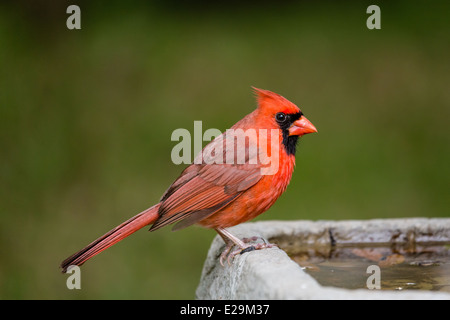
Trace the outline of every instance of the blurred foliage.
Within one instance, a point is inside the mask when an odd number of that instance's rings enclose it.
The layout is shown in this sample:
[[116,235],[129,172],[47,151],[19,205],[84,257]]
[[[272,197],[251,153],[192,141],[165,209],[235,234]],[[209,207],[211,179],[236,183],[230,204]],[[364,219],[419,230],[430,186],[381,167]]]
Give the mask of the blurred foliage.
[[357,219],[419,216],[449,217],[450,141],[448,120],[450,115],[449,24],[450,1],[377,2],[381,9],[381,30],[368,30],[366,9],[372,2],[288,1],[280,5],[274,2],[202,1],[75,1],[81,8],[81,30],[67,30],[66,25],[68,1],[5,1],[0,4],[0,148],[0,210],[2,217],[0,237],[0,299],[193,299],[209,244],[215,235],[214,231],[193,227],[174,233],[168,228],[152,233],[141,231],[95,258],[82,268],[82,289],[71,291],[66,288],[66,276],[60,274],[58,267],[61,260],[134,214],[155,203],[184,167],[174,165],[170,159],[172,131],[177,128],[193,129],[193,120],[203,120],[203,128],[226,129],[255,108],[255,102],[250,85],[278,92],[299,105],[320,132],[302,139],[297,157],[297,168],[289,189],[272,208],[258,219]]

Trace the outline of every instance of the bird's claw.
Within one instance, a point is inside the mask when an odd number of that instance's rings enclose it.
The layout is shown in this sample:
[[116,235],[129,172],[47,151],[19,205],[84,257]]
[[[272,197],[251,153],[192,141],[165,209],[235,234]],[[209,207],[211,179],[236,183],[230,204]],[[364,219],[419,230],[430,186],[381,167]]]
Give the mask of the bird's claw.
[[[224,261],[226,258],[228,265],[231,265],[231,261],[233,260],[236,255],[241,254],[252,251],[275,247],[279,246],[276,244],[268,243],[262,238],[261,238],[265,243],[250,244],[246,245],[235,250],[231,251],[235,244],[231,242],[227,244],[225,248],[220,257],[219,263],[224,267]],[[247,244],[247,243],[255,241],[261,237],[256,237],[244,238],[243,237],[242,241]]]
[[241,254],[252,251],[256,250],[255,246],[250,246],[246,248],[242,250],[241,250],[239,254]]

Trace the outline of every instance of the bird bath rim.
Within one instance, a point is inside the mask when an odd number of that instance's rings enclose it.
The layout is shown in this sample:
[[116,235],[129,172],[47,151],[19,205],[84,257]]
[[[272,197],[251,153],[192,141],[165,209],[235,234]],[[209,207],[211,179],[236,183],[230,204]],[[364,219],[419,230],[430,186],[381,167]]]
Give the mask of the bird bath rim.
[[[346,289],[322,286],[287,255],[282,249],[274,248],[249,252],[236,257],[231,265],[221,266],[217,258],[224,244],[217,236],[212,243],[202,273],[200,283],[196,292],[196,299],[359,299],[441,299],[450,300],[450,293],[420,290],[391,291],[385,290],[353,289]],[[450,218],[406,218],[399,219],[350,220],[338,221],[270,221],[247,223],[232,228],[232,232],[242,237],[259,236],[269,240],[274,239],[281,239],[287,241],[294,239],[303,245],[346,245],[354,242],[375,244],[380,243],[409,243],[450,242]]]

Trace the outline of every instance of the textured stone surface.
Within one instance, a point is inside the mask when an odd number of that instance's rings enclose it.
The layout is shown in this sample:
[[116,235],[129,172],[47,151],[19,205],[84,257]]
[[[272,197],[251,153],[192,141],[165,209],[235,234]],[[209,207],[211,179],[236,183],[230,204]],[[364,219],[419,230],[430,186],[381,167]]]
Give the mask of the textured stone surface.
[[[352,290],[320,286],[318,282],[302,270],[298,264],[291,260],[283,250],[275,248],[249,252],[235,257],[230,266],[226,264],[223,268],[218,261],[218,257],[222,251],[224,244],[220,237],[216,237],[211,246],[203,270],[200,283],[196,292],[197,299],[450,299],[450,293],[423,291],[386,291],[362,289]],[[327,246],[333,243],[341,244],[359,242],[374,243],[397,242],[409,242],[450,241],[450,219],[435,219],[416,218],[412,219],[398,219],[355,221],[294,221],[290,222],[276,221],[270,221],[245,224],[229,229],[239,237],[260,236],[265,239],[278,238],[282,241],[297,241],[301,244],[318,244]]]

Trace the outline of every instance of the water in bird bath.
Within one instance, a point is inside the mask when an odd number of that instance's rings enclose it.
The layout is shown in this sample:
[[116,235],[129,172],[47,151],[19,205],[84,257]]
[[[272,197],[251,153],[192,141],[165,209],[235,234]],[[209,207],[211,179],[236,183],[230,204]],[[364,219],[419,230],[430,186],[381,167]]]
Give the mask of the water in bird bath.
[[289,247],[283,248],[293,260],[297,262],[302,268],[322,285],[353,289],[373,287],[378,276],[380,290],[425,290],[450,292],[450,244],[446,243],[403,245],[395,244],[347,244],[343,246],[305,247],[295,248]]

